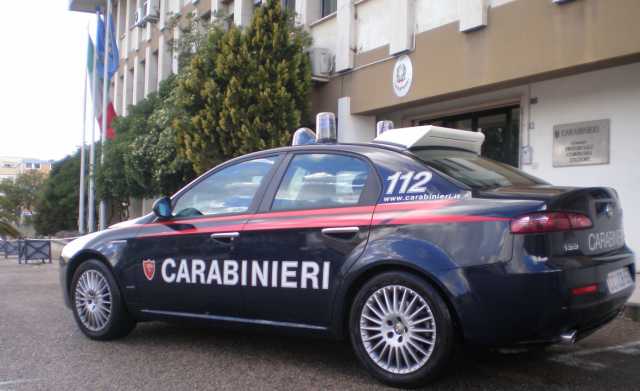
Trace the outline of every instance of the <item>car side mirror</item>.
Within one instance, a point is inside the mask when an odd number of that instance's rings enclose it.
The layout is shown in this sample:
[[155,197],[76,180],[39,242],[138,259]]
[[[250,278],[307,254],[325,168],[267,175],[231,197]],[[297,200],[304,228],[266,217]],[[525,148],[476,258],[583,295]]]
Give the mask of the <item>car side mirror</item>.
[[172,210],[171,199],[165,196],[155,201],[153,208],[154,213],[159,219],[164,220],[168,219],[172,217]]

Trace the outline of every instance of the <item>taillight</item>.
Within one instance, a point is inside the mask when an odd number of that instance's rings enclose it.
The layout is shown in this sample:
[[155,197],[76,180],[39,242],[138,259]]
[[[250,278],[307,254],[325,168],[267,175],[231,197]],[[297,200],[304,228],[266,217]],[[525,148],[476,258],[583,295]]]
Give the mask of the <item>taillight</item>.
[[525,234],[564,231],[584,229],[592,227],[592,222],[588,216],[576,213],[560,212],[541,212],[539,213],[534,213],[521,216],[511,221],[511,232],[517,234]]
[[582,214],[574,213],[567,213],[568,216],[571,224],[571,228],[574,229],[584,229],[591,228],[593,225],[591,219],[587,216]]

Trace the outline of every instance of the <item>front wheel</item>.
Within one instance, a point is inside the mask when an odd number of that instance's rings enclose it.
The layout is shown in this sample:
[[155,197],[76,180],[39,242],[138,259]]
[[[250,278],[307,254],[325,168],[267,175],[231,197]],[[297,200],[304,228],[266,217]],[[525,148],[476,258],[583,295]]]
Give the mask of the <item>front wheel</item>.
[[406,272],[387,272],[374,277],[363,286],[355,297],[350,313],[350,336],[356,355],[366,368],[377,378],[387,384],[397,387],[416,387],[427,383],[435,379],[446,365],[454,349],[454,333],[451,315],[445,303],[438,292],[425,280]]
[[125,336],[134,328],[135,324],[126,309],[117,284],[111,272],[107,266],[98,260],[88,260],[79,265],[74,274],[70,291],[73,302],[74,317],[81,331],[89,338],[99,340],[109,340]]

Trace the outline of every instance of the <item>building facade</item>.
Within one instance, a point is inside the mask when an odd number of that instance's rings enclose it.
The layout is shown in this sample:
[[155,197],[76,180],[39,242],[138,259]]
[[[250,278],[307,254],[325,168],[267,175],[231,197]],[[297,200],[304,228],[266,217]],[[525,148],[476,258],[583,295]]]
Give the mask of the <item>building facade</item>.
[[[611,186],[618,190],[625,209],[627,240],[634,249],[640,249],[640,205],[635,200],[640,190],[639,143],[636,134],[640,117],[640,4],[638,0],[283,0],[285,5],[296,12],[296,22],[306,28],[314,39],[310,53],[314,75],[313,110],[337,113],[339,141],[368,141],[375,137],[376,120],[394,120],[396,127],[432,124],[481,132],[487,137],[482,154],[515,166],[555,184],[582,186]],[[158,88],[158,83],[179,68],[168,42],[180,32],[166,28],[170,17],[191,15],[211,20],[220,17],[239,26],[248,24],[260,0],[121,0],[112,2],[122,61],[112,86],[117,114],[126,116],[127,108]],[[79,10],[91,0],[71,0],[71,8]]]
[[52,165],[52,160],[45,160],[26,158],[6,156],[0,156],[0,181],[6,179],[15,180],[19,175],[29,171],[38,171],[46,175],[50,172]]
[[367,141],[375,137],[375,122],[382,119],[395,121],[396,127],[431,124],[482,132],[487,136],[482,154],[520,168],[553,184],[575,186],[610,186],[618,190],[624,209],[626,238],[632,249],[640,249],[640,205],[636,201],[640,188],[640,171],[633,169],[640,164],[639,143],[636,134],[640,120],[640,38],[640,2],[633,0],[570,0],[374,0],[360,1],[338,0],[337,13],[310,23],[315,46],[327,47],[335,56],[334,69],[326,82],[315,84],[313,110],[337,112],[339,140],[344,141]]

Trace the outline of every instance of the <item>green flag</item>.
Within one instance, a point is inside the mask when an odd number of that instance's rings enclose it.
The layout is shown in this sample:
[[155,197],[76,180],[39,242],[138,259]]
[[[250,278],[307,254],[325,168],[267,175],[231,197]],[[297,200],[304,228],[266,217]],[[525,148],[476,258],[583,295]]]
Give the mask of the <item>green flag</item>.
[[92,76],[93,72],[94,51],[94,45],[92,40],[90,36],[88,36],[88,40],[87,59],[87,68],[90,76]]
[[99,124],[100,123],[99,118],[101,114],[102,108],[102,90],[103,90],[99,75],[95,75],[96,79],[94,84],[94,65],[95,47],[90,35],[88,39],[87,60],[87,66],[90,82],[90,88],[92,100],[94,107],[94,112]]

